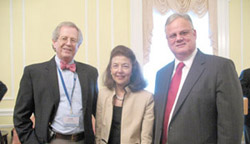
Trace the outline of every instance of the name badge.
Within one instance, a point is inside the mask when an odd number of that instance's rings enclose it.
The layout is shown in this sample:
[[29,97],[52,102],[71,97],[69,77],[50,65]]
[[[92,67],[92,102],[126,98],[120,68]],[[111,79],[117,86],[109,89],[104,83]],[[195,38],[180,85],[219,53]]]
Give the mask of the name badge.
[[71,115],[69,116],[67,116],[63,118],[63,120],[64,126],[69,127],[78,127],[79,125],[79,118],[80,120],[79,116]]

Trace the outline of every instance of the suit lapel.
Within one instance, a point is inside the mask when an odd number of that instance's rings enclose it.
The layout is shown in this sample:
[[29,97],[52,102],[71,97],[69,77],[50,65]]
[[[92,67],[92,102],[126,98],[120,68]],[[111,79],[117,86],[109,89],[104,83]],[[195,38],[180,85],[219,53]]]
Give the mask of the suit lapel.
[[[57,72],[57,68],[54,56],[48,63],[47,67],[45,69],[46,73],[47,71],[48,78],[48,82],[47,84],[50,91],[53,96],[53,103],[54,103],[56,107],[54,108],[57,108],[59,104],[60,99],[60,95],[59,88]],[[78,75],[78,76],[82,91],[82,99],[83,111],[85,114],[86,106],[88,91],[88,81],[86,73],[84,67],[81,67],[78,62],[74,62],[76,63],[76,71]],[[56,114],[55,112],[54,115]]]
[[197,82],[199,79],[201,75],[205,69],[204,65],[205,61],[204,57],[205,55],[198,50],[198,51],[188,74],[184,83],[181,91],[176,105],[175,108],[172,118],[173,119],[174,117],[178,112],[184,102],[189,95],[189,94],[193,87]]
[[[167,75],[160,81],[162,82],[160,86],[163,91],[163,93],[164,94],[160,95],[164,97],[160,99],[164,100],[162,101],[164,106],[167,104],[167,97],[169,88],[171,81],[171,79],[174,67],[174,61],[170,63],[168,67],[169,67],[163,74],[163,75]],[[162,114],[164,115],[165,109],[165,107]],[[162,87],[163,86],[165,87]]]
[[[46,75],[48,76],[47,85],[51,95],[53,96],[49,97],[53,100],[52,104],[55,104],[55,108],[56,110],[59,104],[60,98],[59,86],[58,82],[57,69],[56,64],[54,56],[48,63],[49,64],[45,67],[45,71],[48,73]],[[54,115],[56,114],[55,112]]]
[[76,64],[76,71],[78,75],[79,81],[81,86],[82,94],[82,101],[83,111],[85,114],[86,109],[88,94],[88,80],[86,71],[84,67],[80,67],[82,66],[77,62],[75,62]]
[[171,81],[171,77],[173,72],[174,66],[174,61],[170,63],[159,73],[161,78],[156,80],[160,82],[155,86],[156,88],[156,92],[158,97],[155,97],[155,100],[160,104],[158,105],[163,106],[156,110],[159,112],[159,116],[162,117],[159,119],[159,123],[163,123],[164,119],[165,109],[167,102],[167,98],[169,86]]

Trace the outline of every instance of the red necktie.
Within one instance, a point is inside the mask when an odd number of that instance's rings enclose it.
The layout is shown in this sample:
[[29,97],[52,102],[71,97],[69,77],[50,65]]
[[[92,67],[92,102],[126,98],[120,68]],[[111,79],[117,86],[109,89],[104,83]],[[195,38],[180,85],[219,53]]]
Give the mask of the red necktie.
[[60,64],[60,66],[62,70],[67,69],[73,72],[77,71],[76,70],[76,66],[73,62],[73,64],[66,64],[65,62],[61,61]]
[[177,67],[176,70],[176,71],[173,77],[169,88],[167,102],[165,112],[164,124],[163,135],[162,144],[166,144],[167,140],[168,125],[170,113],[173,105],[175,101],[175,100],[178,90],[181,79],[182,73],[182,68],[186,65],[182,62],[180,62]]

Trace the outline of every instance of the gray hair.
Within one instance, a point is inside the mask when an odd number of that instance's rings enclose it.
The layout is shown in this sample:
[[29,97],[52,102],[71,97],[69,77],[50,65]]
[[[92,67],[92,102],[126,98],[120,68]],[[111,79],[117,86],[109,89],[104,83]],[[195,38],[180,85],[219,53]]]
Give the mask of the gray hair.
[[78,41],[77,39],[78,46],[80,46],[83,40],[83,38],[81,30],[72,22],[68,21],[63,21],[65,22],[61,22],[55,29],[52,34],[52,39],[53,41],[57,41],[59,37],[61,28],[64,26],[66,26],[74,28],[78,31]]
[[175,14],[170,15],[167,20],[165,24],[165,27],[169,25],[171,23],[178,18],[182,18],[188,21],[189,21],[190,24],[192,28],[194,28],[193,25],[192,21],[189,15],[187,14],[173,13]]

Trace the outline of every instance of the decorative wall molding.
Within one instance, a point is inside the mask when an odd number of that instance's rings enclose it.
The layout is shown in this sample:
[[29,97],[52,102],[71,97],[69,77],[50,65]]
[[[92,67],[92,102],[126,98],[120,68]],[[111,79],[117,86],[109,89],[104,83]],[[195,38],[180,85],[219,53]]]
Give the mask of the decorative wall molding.
[[3,116],[13,116],[14,109],[0,109],[0,117]]
[[134,52],[136,56],[138,61],[141,65],[142,67],[143,61],[143,42],[142,33],[143,35],[142,26],[142,1],[138,0],[130,0],[130,8],[131,28],[131,48]]
[[229,58],[229,24],[229,4],[230,0],[218,0],[217,3],[217,13],[218,31],[218,55],[224,57]]
[[14,100],[15,94],[15,76],[14,71],[15,73],[14,64],[14,51],[13,44],[14,46],[13,37],[13,0],[10,0],[10,57],[11,73],[11,87],[10,89],[11,93],[11,97],[7,97],[6,99],[10,100]]
[[243,0],[241,0],[240,2],[241,10],[240,8],[241,12],[241,22],[240,20],[241,24],[241,70],[243,70],[244,66],[244,36],[243,32],[244,28],[243,21]]
[[0,127],[0,129],[7,128],[13,128],[15,126],[12,124],[1,124]]
[[114,0],[111,0],[111,51],[114,47]]
[[25,28],[25,0],[22,0],[22,43],[23,57],[23,67],[27,66],[26,65],[26,44],[25,41],[26,43],[26,39],[25,35],[26,37]]
[[100,7],[99,0],[96,0],[96,38],[97,52],[97,68],[99,72],[100,68],[100,23],[99,25],[100,21],[100,13],[99,15],[100,10],[99,12]]
[[[11,93],[12,93],[11,96],[4,96],[2,100],[3,101],[12,101],[16,98],[14,98],[14,91],[12,89]],[[12,91],[13,91],[13,92],[12,92]]]
[[11,84],[10,82],[11,87],[7,89],[11,92],[10,93],[9,95],[5,95],[5,97],[3,97],[2,101],[13,101],[15,98],[15,85],[14,81],[15,77],[14,72],[14,53],[13,44],[14,46],[13,41],[13,0],[10,0],[9,3],[9,7],[10,27],[9,32],[10,30],[10,42],[9,40],[10,48],[10,69],[11,73],[10,78]]
[[88,0],[85,0],[85,17],[84,15],[85,19],[84,17],[85,24],[85,28],[84,32],[85,36],[84,35],[85,42],[84,40],[85,48],[85,62],[88,63]]
[[[4,116],[9,117],[13,117],[13,113],[14,109],[0,109],[0,117],[6,117]],[[13,128],[14,127],[13,124],[4,124],[0,124],[0,129],[7,128]],[[12,123],[12,121],[10,122]]]

